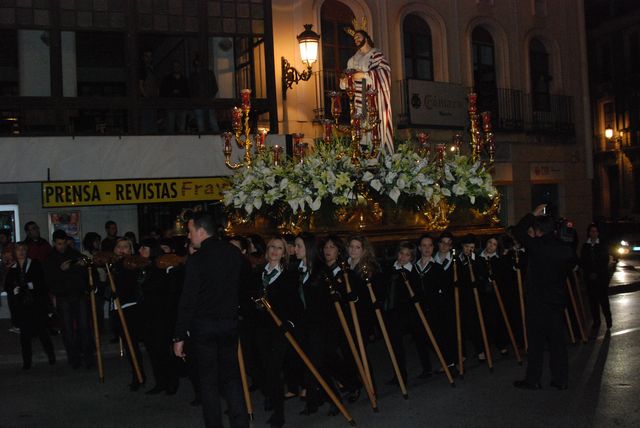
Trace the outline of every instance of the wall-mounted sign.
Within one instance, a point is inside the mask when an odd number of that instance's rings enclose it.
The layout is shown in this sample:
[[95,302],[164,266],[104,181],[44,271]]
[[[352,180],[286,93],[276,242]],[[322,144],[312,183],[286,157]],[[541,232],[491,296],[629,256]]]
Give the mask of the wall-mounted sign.
[[85,206],[180,202],[187,201],[221,200],[223,196],[222,192],[228,184],[228,177],[212,177],[208,178],[186,178],[164,179],[133,180],[42,182],[42,208]]
[[555,182],[562,181],[565,175],[563,168],[564,164],[559,162],[547,162],[543,163],[530,163],[530,180],[540,182]]
[[463,86],[449,83],[426,81],[409,79],[407,82],[407,90],[409,106],[409,120],[412,125],[433,126],[447,126],[459,128],[463,128],[467,126],[468,122],[467,105],[467,96],[468,88]]

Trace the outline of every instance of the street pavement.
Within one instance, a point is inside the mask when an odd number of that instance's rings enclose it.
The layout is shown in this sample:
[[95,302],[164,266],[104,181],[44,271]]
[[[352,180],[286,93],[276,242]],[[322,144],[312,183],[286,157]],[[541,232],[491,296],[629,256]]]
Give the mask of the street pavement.
[[[638,373],[640,369],[640,293],[627,290],[637,290],[639,284],[616,282],[612,289],[611,303],[614,325],[609,335],[602,330],[585,344],[569,345],[570,371],[570,385],[567,391],[558,391],[549,387],[548,369],[543,376],[543,389],[539,391],[522,391],[514,388],[511,382],[524,377],[524,366],[518,366],[514,356],[496,357],[494,372],[474,359],[467,360],[465,379],[457,379],[455,388],[450,387],[443,374],[424,380],[416,378],[420,372],[413,345],[407,343],[409,400],[404,400],[397,388],[384,384],[393,374],[382,342],[378,342],[368,348],[378,387],[379,413],[373,413],[364,393],[356,404],[348,404],[347,408],[360,427],[568,427],[640,427],[640,408],[637,404],[640,388]],[[57,365],[49,367],[38,343],[34,341],[34,367],[29,371],[21,371],[18,336],[7,332],[6,321],[0,327],[0,427],[93,427],[202,427],[201,408],[188,405],[194,396],[189,382],[183,378],[178,393],[172,397],[162,395],[146,396],[143,391],[129,392],[127,387],[130,377],[127,361],[119,356],[117,345],[104,342],[106,383],[99,384],[96,369],[72,369],[66,364],[59,336],[55,338],[59,360]],[[310,416],[298,415],[304,404],[296,398],[286,402],[287,427],[348,427],[342,416],[329,417],[327,405],[322,406],[317,414]],[[267,427],[262,395],[255,391],[252,396],[255,409],[254,427]],[[152,371],[145,360],[148,375]],[[149,379],[146,389],[153,387]]]

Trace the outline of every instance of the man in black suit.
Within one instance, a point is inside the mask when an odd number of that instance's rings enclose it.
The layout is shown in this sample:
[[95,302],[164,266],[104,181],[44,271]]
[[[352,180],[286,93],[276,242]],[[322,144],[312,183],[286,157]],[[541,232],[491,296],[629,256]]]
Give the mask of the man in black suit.
[[179,306],[174,338],[174,354],[183,359],[187,357],[184,351],[184,341],[189,334],[197,362],[197,371],[201,386],[201,398],[206,428],[223,428],[219,395],[221,390],[228,403],[231,428],[249,428],[249,422],[244,401],[237,355],[238,332],[239,281],[244,259],[238,248],[215,237],[216,226],[211,215],[199,212],[194,214],[188,223],[189,237],[193,246],[200,249],[187,260],[185,280]]
[[[526,379],[514,382],[515,387],[523,389],[539,389],[542,373],[544,348],[547,341],[550,355],[551,386],[563,391],[568,386],[568,357],[564,333],[565,329],[563,321],[564,309],[566,305],[565,286],[565,278],[571,266],[575,265],[575,256],[571,245],[561,241],[555,234],[555,222],[553,218],[542,214],[547,205],[541,204],[531,213],[522,218],[514,230],[514,234],[518,241],[523,243],[529,256],[526,283],[527,309],[528,358]],[[528,234],[532,227],[532,235]]]

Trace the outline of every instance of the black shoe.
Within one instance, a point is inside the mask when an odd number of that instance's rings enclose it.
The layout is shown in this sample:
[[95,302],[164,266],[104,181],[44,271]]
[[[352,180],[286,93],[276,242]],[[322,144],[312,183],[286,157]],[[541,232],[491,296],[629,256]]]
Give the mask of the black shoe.
[[275,428],[280,428],[284,425],[284,421],[282,417],[280,416],[276,416],[274,413],[267,421],[270,425],[270,427]]
[[332,404],[330,409],[328,413],[326,414],[329,416],[337,416],[340,412],[336,405],[334,404]]
[[166,388],[166,390],[165,394],[169,396],[175,395],[177,393],[178,387],[179,386],[174,386]]
[[129,390],[133,392],[135,392],[139,390],[140,388],[144,383],[145,382],[141,383],[136,380],[133,380],[129,385]]
[[361,393],[361,389],[359,387],[348,392],[346,396],[348,402],[351,403],[355,403],[359,398]]
[[541,387],[540,383],[536,382],[537,383],[532,383],[526,380],[521,380],[513,382],[513,386],[520,389],[531,390],[536,390],[541,389]]
[[201,401],[197,398],[196,398],[190,402],[190,404],[192,407],[196,407],[201,405]]
[[[397,378],[397,377],[394,376],[394,377],[387,381],[385,384],[389,386],[399,386],[399,382]],[[406,376],[403,376],[403,380],[404,379],[406,379]],[[405,384],[406,384],[406,380],[405,380]]]
[[268,412],[273,410],[273,406],[270,398],[265,398],[264,404],[264,408],[265,412]]
[[499,355],[505,356],[509,355],[509,350],[506,348],[502,349],[500,349],[499,353],[501,354]]
[[550,386],[560,391],[568,389],[568,384],[566,383],[561,383],[553,381],[551,381],[550,384]]
[[22,370],[30,370],[32,365],[31,362],[24,362],[22,368]]
[[433,373],[432,371],[427,370],[423,370],[421,374],[417,377],[420,379],[426,379],[432,377]]
[[48,354],[48,359],[49,365],[55,365],[56,363],[56,358],[55,354],[50,354],[49,356]]
[[157,385],[155,386],[149,390],[148,390],[144,393],[148,395],[153,395],[158,394],[166,390],[164,389],[166,388]]
[[298,413],[301,415],[305,415],[307,416],[316,413],[318,410],[318,406],[312,404],[308,404],[303,408],[304,409]]

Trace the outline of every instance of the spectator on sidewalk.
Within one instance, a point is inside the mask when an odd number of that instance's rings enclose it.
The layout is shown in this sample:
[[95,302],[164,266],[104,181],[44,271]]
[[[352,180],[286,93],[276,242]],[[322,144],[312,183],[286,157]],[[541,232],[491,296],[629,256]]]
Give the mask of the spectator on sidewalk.
[[612,323],[612,319],[608,296],[609,276],[608,270],[609,260],[608,245],[600,239],[599,227],[595,224],[590,224],[587,230],[588,239],[583,245],[580,254],[580,266],[584,275],[593,323],[592,328],[594,334],[598,332],[601,324],[600,310],[601,309],[605,319],[607,330],[611,329]]
[[26,242],[28,246],[28,257],[33,260],[37,260],[42,264],[44,264],[52,249],[50,244],[45,239],[41,238],[39,226],[33,221],[30,221],[25,224],[24,229],[27,235]]

